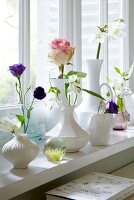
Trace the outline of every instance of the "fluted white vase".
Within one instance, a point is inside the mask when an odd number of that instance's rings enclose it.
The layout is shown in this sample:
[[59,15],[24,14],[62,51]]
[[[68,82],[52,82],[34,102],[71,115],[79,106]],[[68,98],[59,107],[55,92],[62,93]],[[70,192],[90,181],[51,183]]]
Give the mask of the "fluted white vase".
[[92,115],[89,120],[89,140],[92,145],[107,145],[109,141],[110,137],[110,131],[113,126],[114,122],[113,115],[111,114],[103,114],[95,113],[97,114],[92,114]]
[[27,168],[30,162],[35,159],[39,152],[39,148],[36,143],[30,140],[27,136],[27,134],[16,134],[18,135],[14,135],[14,138],[3,146],[2,151],[3,157],[13,164],[14,168],[19,169]]
[[75,106],[66,106],[64,110],[63,111],[62,116],[59,122],[53,129],[48,132],[47,132],[46,136],[49,137],[56,137],[61,138],[64,142],[66,146],[66,151],[69,152],[74,152],[78,151],[88,143],[89,137],[88,133],[78,125],[74,118],[74,110]]

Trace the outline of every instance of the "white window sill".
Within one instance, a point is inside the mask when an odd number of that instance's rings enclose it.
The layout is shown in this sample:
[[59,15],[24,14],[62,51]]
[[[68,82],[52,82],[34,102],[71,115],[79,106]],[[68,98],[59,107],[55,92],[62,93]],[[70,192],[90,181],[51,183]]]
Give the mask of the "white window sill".
[[66,154],[65,159],[58,164],[55,164],[48,161],[46,159],[42,152],[40,154],[29,166],[29,168],[21,170],[17,170],[13,169],[9,162],[5,161],[1,155],[0,160],[1,165],[0,168],[0,200],[6,200],[12,198],[30,190],[37,187],[41,185],[49,182],[67,174],[75,171],[81,168],[89,165],[122,151],[130,148],[134,146],[134,127],[129,127],[128,131],[113,131],[111,134],[111,138],[108,146],[92,146],[91,144],[87,144],[80,152],[74,153],[70,153]]

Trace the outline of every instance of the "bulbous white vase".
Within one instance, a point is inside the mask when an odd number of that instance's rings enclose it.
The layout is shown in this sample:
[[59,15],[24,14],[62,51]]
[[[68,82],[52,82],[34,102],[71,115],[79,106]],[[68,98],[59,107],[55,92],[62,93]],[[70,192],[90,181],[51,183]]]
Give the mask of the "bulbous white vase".
[[94,114],[90,117],[89,124],[89,140],[92,145],[107,145],[110,138],[110,131],[114,123],[113,116],[112,114],[101,114],[97,113],[99,114]]
[[79,126],[77,122],[75,121],[74,116],[74,110],[75,106],[66,106],[64,110],[63,109],[63,114],[60,121],[59,122],[53,129],[48,132],[47,132],[46,136],[51,137],[56,137],[61,138],[64,142],[66,146],[66,151],[69,152],[75,152],[81,150],[79,149],[86,145],[89,139],[89,136],[87,132]]
[[37,156],[39,152],[39,148],[36,143],[30,140],[27,136],[27,134],[17,134],[19,135],[15,135],[14,138],[3,146],[2,151],[3,157],[7,159],[7,160],[13,164],[14,168],[19,169],[27,168],[29,163]]

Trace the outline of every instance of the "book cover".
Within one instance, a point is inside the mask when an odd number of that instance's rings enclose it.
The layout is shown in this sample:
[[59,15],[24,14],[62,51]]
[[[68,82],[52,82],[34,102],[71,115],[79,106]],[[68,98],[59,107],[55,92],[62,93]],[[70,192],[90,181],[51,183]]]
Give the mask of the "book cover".
[[122,200],[128,197],[134,193],[134,180],[129,179],[127,178],[100,173],[99,173],[94,172],[90,174],[82,177],[57,188],[50,191],[46,193],[47,199],[48,200],[61,200],[65,199],[78,200],[90,200],[88,199],[95,200]]

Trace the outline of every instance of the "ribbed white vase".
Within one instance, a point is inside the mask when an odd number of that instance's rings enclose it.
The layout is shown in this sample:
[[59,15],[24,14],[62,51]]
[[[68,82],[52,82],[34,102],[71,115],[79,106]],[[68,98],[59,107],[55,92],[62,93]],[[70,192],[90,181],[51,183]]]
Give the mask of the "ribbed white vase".
[[66,106],[64,110],[63,109],[63,114],[61,119],[57,125],[51,130],[48,132],[47,132],[46,136],[51,137],[56,137],[61,138],[64,142],[65,143],[67,152],[75,152],[80,150],[80,148],[84,147],[87,143],[89,139],[89,136],[87,132],[79,126],[77,122],[75,121],[74,116],[74,110],[75,106]]
[[30,162],[35,159],[39,152],[39,148],[36,143],[30,140],[27,136],[27,134],[17,134],[19,135],[15,135],[14,138],[3,146],[2,151],[3,157],[13,164],[14,168],[19,169],[27,168]]
[[94,114],[90,117],[89,124],[89,140],[92,145],[107,145],[109,141],[110,137],[110,131],[113,126],[114,122],[113,115],[111,114],[101,114],[97,113],[99,114]]

